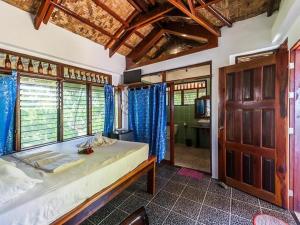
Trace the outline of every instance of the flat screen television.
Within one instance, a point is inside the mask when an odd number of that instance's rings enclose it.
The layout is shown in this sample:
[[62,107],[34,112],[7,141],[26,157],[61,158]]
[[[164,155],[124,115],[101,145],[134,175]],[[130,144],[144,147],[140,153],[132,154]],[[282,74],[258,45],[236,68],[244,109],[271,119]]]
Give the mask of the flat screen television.
[[136,70],[126,71],[123,74],[123,83],[126,84],[136,83],[141,82],[141,69]]

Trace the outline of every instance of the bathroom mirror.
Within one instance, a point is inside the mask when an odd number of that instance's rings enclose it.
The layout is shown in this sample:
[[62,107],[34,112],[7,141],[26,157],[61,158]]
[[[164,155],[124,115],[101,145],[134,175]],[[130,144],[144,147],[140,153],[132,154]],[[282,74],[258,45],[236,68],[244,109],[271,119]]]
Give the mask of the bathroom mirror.
[[195,117],[196,119],[203,118],[209,118],[210,116],[210,96],[203,96],[203,97],[195,99]]

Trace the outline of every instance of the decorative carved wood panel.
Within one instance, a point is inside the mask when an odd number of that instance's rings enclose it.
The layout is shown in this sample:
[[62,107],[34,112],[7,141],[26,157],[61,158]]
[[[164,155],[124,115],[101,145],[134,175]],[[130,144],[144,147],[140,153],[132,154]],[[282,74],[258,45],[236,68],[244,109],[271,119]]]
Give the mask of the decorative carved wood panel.
[[[221,68],[220,72],[220,102],[219,135],[223,135],[223,137],[219,136],[220,170],[220,176],[226,183],[272,203],[282,206],[287,207],[287,185],[288,174],[286,162],[287,147],[287,117],[286,113],[287,101],[287,82],[284,81],[289,77],[283,68],[284,64],[281,58],[284,52],[281,48],[277,54],[258,60]],[[278,60],[282,61],[278,64]]]

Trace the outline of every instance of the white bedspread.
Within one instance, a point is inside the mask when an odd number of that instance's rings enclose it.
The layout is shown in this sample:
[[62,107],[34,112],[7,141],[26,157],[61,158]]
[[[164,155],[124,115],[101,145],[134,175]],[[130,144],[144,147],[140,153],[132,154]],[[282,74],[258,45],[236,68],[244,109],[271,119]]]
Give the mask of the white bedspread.
[[[79,155],[84,158],[84,162],[70,169],[54,174],[50,174],[34,168],[10,156],[2,157],[6,160],[15,162],[19,168],[31,177],[43,180],[43,183],[38,184],[24,195],[20,196],[14,201],[0,207],[0,225],[44,225],[49,224],[75,207],[94,194],[113,183],[123,176],[131,171],[148,158],[148,144],[120,141],[113,145],[96,149],[94,153],[90,155]],[[86,138],[83,138],[75,140],[43,147],[42,150],[57,151],[69,154],[77,154],[77,150],[76,145],[83,142]]]

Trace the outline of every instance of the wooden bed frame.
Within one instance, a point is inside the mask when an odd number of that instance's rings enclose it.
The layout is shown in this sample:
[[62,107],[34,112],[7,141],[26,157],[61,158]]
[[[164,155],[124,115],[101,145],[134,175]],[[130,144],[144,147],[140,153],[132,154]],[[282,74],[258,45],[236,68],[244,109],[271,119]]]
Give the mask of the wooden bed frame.
[[112,184],[89,198],[75,208],[52,223],[50,225],[76,225],[82,222],[94,213],[119,194],[133,183],[138,180],[141,176],[147,173],[148,178],[147,179],[147,192],[151,194],[155,194],[155,183],[156,161],[156,156],[152,156],[147,160],[142,163],[132,171],[121,178]]

